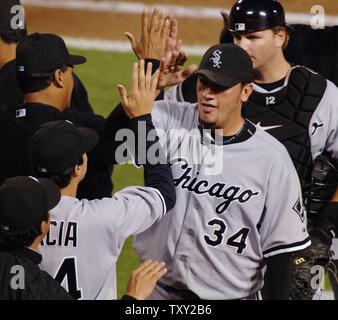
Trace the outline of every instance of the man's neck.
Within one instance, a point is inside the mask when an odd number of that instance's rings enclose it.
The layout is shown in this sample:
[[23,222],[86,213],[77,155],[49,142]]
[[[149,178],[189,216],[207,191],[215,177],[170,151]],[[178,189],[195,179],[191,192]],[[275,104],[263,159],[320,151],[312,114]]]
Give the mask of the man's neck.
[[60,100],[48,93],[48,87],[47,89],[37,92],[36,92],[25,94],[24,103],[36,103],[48,105],[53,107],[57,109],[62,112],[63,112],[65,108],[63,106]]
[[272,60],[265,64],[261,67],[258,69],[254,70],[253,77],[254,82],[259,83],[272,83],[284,78],[287,74],[291,67],[291,65],[287,62],[282,53],[281,54],[277,56]]
[[67,187],[60,189],[60,192],[62,196],[67,196],[76,198],[78,186],[79,182],[78,183],[75,179],[71,179],[71,181],[69,185]]
[[16,58],[16,48],[17,44],[6,44],[2,43],[0,47],[1,52],[0,57],[0,69],[2,69],[4,65],[13,60]]

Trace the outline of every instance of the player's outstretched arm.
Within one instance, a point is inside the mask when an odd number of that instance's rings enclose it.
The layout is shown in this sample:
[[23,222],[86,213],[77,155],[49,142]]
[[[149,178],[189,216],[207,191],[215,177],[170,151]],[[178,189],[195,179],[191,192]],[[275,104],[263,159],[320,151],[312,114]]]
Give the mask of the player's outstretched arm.
[[[152,63],[148,64],[146,73],[144,60],[141,60],[139,68],[136,62],[133,67],[131,89],[128,97],[127,91],[124,86],[120,85],[118,87],[121,97],[121,102],[124,113],[129,117],[129,124],[135,136],[135,141],[145,140],[145,149],[139,148],[136,142],[134,156],[135,164],[144,166],[144,183],[145,187],[151,187],[157,189],[161,194],[165,202],[166,210],[164,211],[168,211],[175,205],[176,199],[175,187],[170,167],[164,155],[154,126],[152,122],[151,114],[154,102],[159,72],[159,69],[152,76]],[[154,154],[147,152],[151,149],[159,151],[159,157],[155,158],[150,155]],[[146,133],[141,138],[139,135],[139,127],[142,126]],[[146,139],[150,135],[154,135],[153,139]],[[140,134],[145,133],[142,129]]]
[[[144,300],[148,298],[151,294],[158,280],[168,271],[164,268],[165,264],[164,262],[160,262],[149,260],[144,261],[138,268],[131,273],[131,276],[127,285],[126,294],[131,297],[132,297],[138,300]],[[125,295],[122,299],[126,299]]]

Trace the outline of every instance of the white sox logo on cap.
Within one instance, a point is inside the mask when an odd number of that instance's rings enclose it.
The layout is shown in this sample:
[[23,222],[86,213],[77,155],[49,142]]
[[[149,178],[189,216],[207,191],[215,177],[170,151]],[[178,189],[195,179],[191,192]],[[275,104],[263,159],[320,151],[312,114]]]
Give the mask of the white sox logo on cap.
[[223,63],[220,61],[221,57],[220,54],[223,52],[219,50],[215,50],[213,53],[213,57],[209,59],[213,62],[213,67],[215,68],[217,68],[215,67],[220,68],[220,65]]

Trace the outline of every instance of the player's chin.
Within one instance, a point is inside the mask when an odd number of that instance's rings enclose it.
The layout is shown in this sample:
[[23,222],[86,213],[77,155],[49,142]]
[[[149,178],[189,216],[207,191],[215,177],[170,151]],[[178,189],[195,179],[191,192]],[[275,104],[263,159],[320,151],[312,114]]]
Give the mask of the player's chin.
[[212,121],[211,119],[203,119],[203,117],[200,117],[200,120],[202,124],[204,129],[215,129],[217,128],[216,123],[216,121]]

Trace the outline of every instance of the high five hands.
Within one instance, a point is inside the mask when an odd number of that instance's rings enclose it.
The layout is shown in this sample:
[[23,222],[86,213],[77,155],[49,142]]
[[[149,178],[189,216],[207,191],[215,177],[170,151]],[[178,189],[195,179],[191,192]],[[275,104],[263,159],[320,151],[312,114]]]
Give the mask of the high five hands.
[[189,56],[181,49],[182,40],[177,40],[178,30],[178,24],[176,19],[171,15],[166,15],[165,11],[163,11],[156,7],[153,12],[151,19],[149,20],[149,14],[147,9],[144,10],[142,14],[141,33],[140,39],[136,40],[135,36],[129,32],[125,32],[125,34],[131,42],[131,45],[134,52],[139,59],[151,59],[160,60],[160,72],[157,87],[160,90],[167,86],[175,85],[183,81],[192,73],[197,69],[197,65],[191,65],[184,70],[184,66]]

